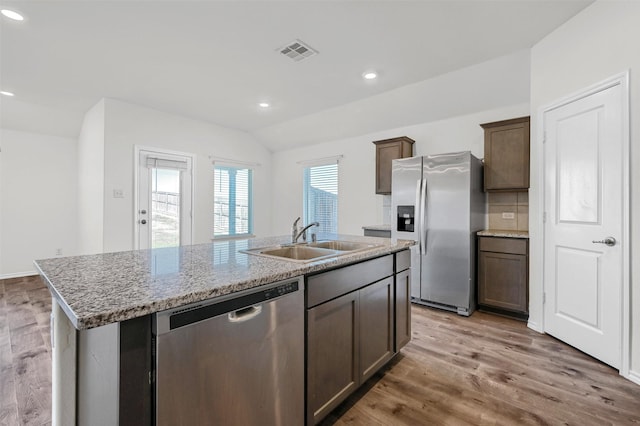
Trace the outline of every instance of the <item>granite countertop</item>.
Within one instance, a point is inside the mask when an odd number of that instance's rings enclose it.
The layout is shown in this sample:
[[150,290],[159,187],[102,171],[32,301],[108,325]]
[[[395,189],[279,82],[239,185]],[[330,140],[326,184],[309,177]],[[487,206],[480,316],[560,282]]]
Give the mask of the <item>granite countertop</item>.
[[528,231],[503,230],[485,230],[477,232],[477,235],[480,236],[500,237],[507,238],[515,238],[528,239],[529,235]]
[[391,225],[371,225],[369,226],[363,226],[362,229],[371,230],[387,231],[391,231]]
[[399,251],[413,245],[412,241],[399,240],[394,244],[390,239],[344,235],[332,235],[325,239],[336,239],[372,243],[378,246],[372,248],[314,262],[302,263],[280,260],[237,252],[242,249],[271,246],[290,242],[290,236],[216,242],[189,246],[120,252],[39,260],[34,262],[44,281],[77,330],[87,329],[125,320],[298,276],[336,267],[350,263]]

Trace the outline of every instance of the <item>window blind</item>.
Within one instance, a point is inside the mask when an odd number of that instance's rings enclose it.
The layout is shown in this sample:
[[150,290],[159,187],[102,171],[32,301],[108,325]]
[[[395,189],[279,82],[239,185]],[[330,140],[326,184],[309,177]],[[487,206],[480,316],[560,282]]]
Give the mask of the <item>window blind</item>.
[[252,209],[252,170],[248,168],[224,167],[214,167],[214,236],[231,236],[248,235],[253,232],[252,225],[253,214]]
[[188,169],[188,165],[187,161],[181,161],[165,159],[151,157],[147,157],[147,167],[156,168],[169,169],[186,170]]
[[319,232],[326,233],[338,233],[337,215],[338,209],[338,164],[336,163],[308,167],[304,168],[303,185],[304,183],[303,194],[304,201],[303,212],[304,223],[320,222]]

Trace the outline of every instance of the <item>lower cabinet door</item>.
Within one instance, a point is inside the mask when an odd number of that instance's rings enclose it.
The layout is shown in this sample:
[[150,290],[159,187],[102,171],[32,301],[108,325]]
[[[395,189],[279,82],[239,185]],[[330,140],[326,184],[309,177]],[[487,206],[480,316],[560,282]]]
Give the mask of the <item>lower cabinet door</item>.
[[323,418],[359,386],[358,378],[359,374],[358,315],[359,302],[358,297],[359,292],[355,291],[308,310],[308,327],[307,404],[307,425],[313,425]]
[[395,275],[395,351],[397,352],[409,342],[411,338],[411,305],[410,301],[411,279],[411,269],[408,269]]
[[478,287],[478,303],[482,305],[504,309],[517,312],[528,313],[528,308],[527,296],[528,294],[527,277],[528,272],[527,255],[499,253],[480,251]]
[[360,329],[360,383],[366,381],[388,361],[394,356],[394,323],[393,319],[394,307],[394,282],[392,276],[365,287],[359,291],[360,303],[359,309]]

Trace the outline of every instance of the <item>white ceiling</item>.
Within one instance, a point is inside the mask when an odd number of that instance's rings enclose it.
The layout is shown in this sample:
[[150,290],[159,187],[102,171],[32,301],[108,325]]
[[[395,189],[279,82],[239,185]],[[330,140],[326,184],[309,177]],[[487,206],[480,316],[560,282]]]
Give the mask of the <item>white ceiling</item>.
[[[19,24],[2,17],[0,33],[0,87],[16,94],[14,98],[2,97],[0,107],[0,126],[21,130],[48,131],[65,136],[77,136],[85,112],[105,96],[253,133],[259,138],[262,130],[278,126],[279,132],[290,122],[299,124],[301,118],[418,82],[530,47],[589,4],[592,0],[578,1],[261,1],[46,1],[2,2],[2,7],[21,11],[27,19]],[[275,49],[299,38],[320,52],[316,56],[296,63],[278,53]],[[375,68],[381,77],[373,83],[362,80],[362,72]],[[268,110],[259,110],[256,103],[266,100],[274,106]]]

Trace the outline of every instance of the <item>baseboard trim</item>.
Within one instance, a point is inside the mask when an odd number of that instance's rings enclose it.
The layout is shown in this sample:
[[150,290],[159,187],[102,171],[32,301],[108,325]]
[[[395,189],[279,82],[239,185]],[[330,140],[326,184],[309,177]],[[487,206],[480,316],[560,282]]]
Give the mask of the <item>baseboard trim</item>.
[[625,377],[629,380],[633,382],[638,385],[640,385],[640,373],[632,371],[629,371],[629,374]]
[[527,323],[527,327],[539,333],[544,334],[544,330],[534,321],[528,321]]
[[39,275],[38,272],[34,271],[26,271],[24,272],[15,273],[9,274],[0,274],[0,280],[25,277]]

